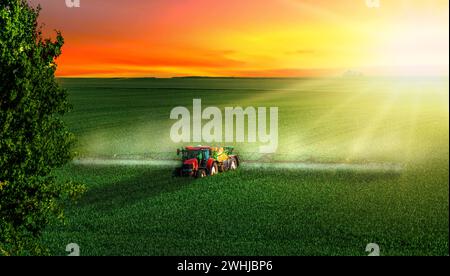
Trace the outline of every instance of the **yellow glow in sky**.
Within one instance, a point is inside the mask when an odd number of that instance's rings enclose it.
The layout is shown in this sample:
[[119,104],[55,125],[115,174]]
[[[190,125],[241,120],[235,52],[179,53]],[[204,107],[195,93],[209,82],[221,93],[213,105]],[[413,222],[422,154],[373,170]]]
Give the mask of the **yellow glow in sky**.
[[187,0],[181,1],[165,0],[143,1],[95,0],[85,1],[80,9],[66,9],[64,1],[32,0],[43,7],[41,21],[45,22],[47,31],[57,29],[62,31],[66,41],[63,56],[59,59],[58,76],[159,76],[166,77],[184,75],[230,76],[318,76],[339,75],[348,70],[356,70],[368,75],[448,75],[449,45],[449,2],[445,0],[381,0],[378,8],[370,8],[364,0],[341,0],[337,1],[321,0]]

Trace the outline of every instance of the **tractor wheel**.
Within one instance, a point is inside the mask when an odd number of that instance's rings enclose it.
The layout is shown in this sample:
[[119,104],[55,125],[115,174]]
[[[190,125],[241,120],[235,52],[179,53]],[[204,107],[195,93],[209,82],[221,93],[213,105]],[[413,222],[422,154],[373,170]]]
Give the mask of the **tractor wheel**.
[[231,159],[229,159],[223,162],[223,168],[224,170],[222,171],[226,172],[230,170],[231,163]]
[[218,167],[217,163],[214,163],[211,168],[209,174],[211,176],[213,176],[217,174],[218,172]]
[[230,168],[230,170],[236,170],[237,168],[237,163],[235,158],[232,158]]
[[197,178],[202,178],[206,177],[206,171],[203,169],[199,169],[197,172]]

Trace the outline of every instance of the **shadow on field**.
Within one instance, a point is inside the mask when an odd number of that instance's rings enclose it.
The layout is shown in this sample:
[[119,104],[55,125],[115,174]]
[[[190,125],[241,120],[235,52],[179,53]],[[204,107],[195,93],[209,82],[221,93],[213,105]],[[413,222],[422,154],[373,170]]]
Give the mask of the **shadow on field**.
[[173,192],[181,189],[194,182],[195,178],[189,178],[173,177],[171,169],[153,169],[142,173],[140,176],[129,178],[100,187],[90,188],[87,192],[80,200],[77,205],[81,207],[94,207],[101,211],[107,211],[131,205],[141,200],[146,198],[158,196],[159,194]]
[[[195,178],[172,177],[172,169],[165,168],[142,170],[134,176],[114,182],[112,179],[109,184],[98,187],[91,187],[87,192],[79,201],[77,206],[81,207],[94,208],[98,211],[104,211],[106,212],[132,205],[147,198],[156,197],[161,194],[175,192],[181,190],[197,181]],[[317,171],[279,170],[265,171],[250,169],[251,170],[240,171],[232,177],[239,179],[239,183],[243,184],[247,187],[254,187],[252,183],[260,181],[264,182],[271,181],[276,184],[281,179],[288,182],[303,183],[302,185],[312,185],[316,183],[340,182],[349,187],[386,180],[388,181],[395,177],[399,177],[402,174],[395,172],[358,172],[336,171]],[[226,182],[230,175],[224,174],[222,181]],[[285,185],[280,182],[279,185]]]

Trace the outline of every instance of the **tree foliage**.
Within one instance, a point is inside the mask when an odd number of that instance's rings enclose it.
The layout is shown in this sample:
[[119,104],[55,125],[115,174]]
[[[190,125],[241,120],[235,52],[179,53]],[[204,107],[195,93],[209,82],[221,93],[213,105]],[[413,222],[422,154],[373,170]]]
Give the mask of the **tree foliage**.
[[61,118],[69,109],[67,92],[59,86],[55,78],[56,65],[55,60],[61,53],[61,49],[64,42],[63,38],[58,31],[55,40],[43,39],[41,29],[37,21],[40,9],[30,6],[26,0],[0,0],[0,255],[36,255],[48,253],[40,241],[41,234],[45,227],[55,217],[62,218],[63,204],[68,198],[73,198],[80,194],[85,187],[72,183],[59,183],[52,174],[52,170],[65,164],[72,159],[70,147],[73,143],[73,136],[68,130]]

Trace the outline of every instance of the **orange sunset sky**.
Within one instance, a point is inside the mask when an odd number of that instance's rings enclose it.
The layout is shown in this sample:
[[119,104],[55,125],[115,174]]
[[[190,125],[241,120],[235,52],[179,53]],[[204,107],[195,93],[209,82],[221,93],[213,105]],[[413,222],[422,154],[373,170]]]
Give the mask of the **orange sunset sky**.
[[341,75],[347,70],[354,70],[369,75],[448,75],[449,43],[449,0],[380,0],[381,6],[377,8],[369,8],[364,0],[141,0],[81,0],[81,8],[67,8],[64,0],[29,0],[33,5],[40,3],[43,9],[40,18],[47,36],[55,29],[61,30],[66,41],[62,55],[58,60],[57,76],[84,77],[143,77],[208,76],[275,77],[329,76]]

